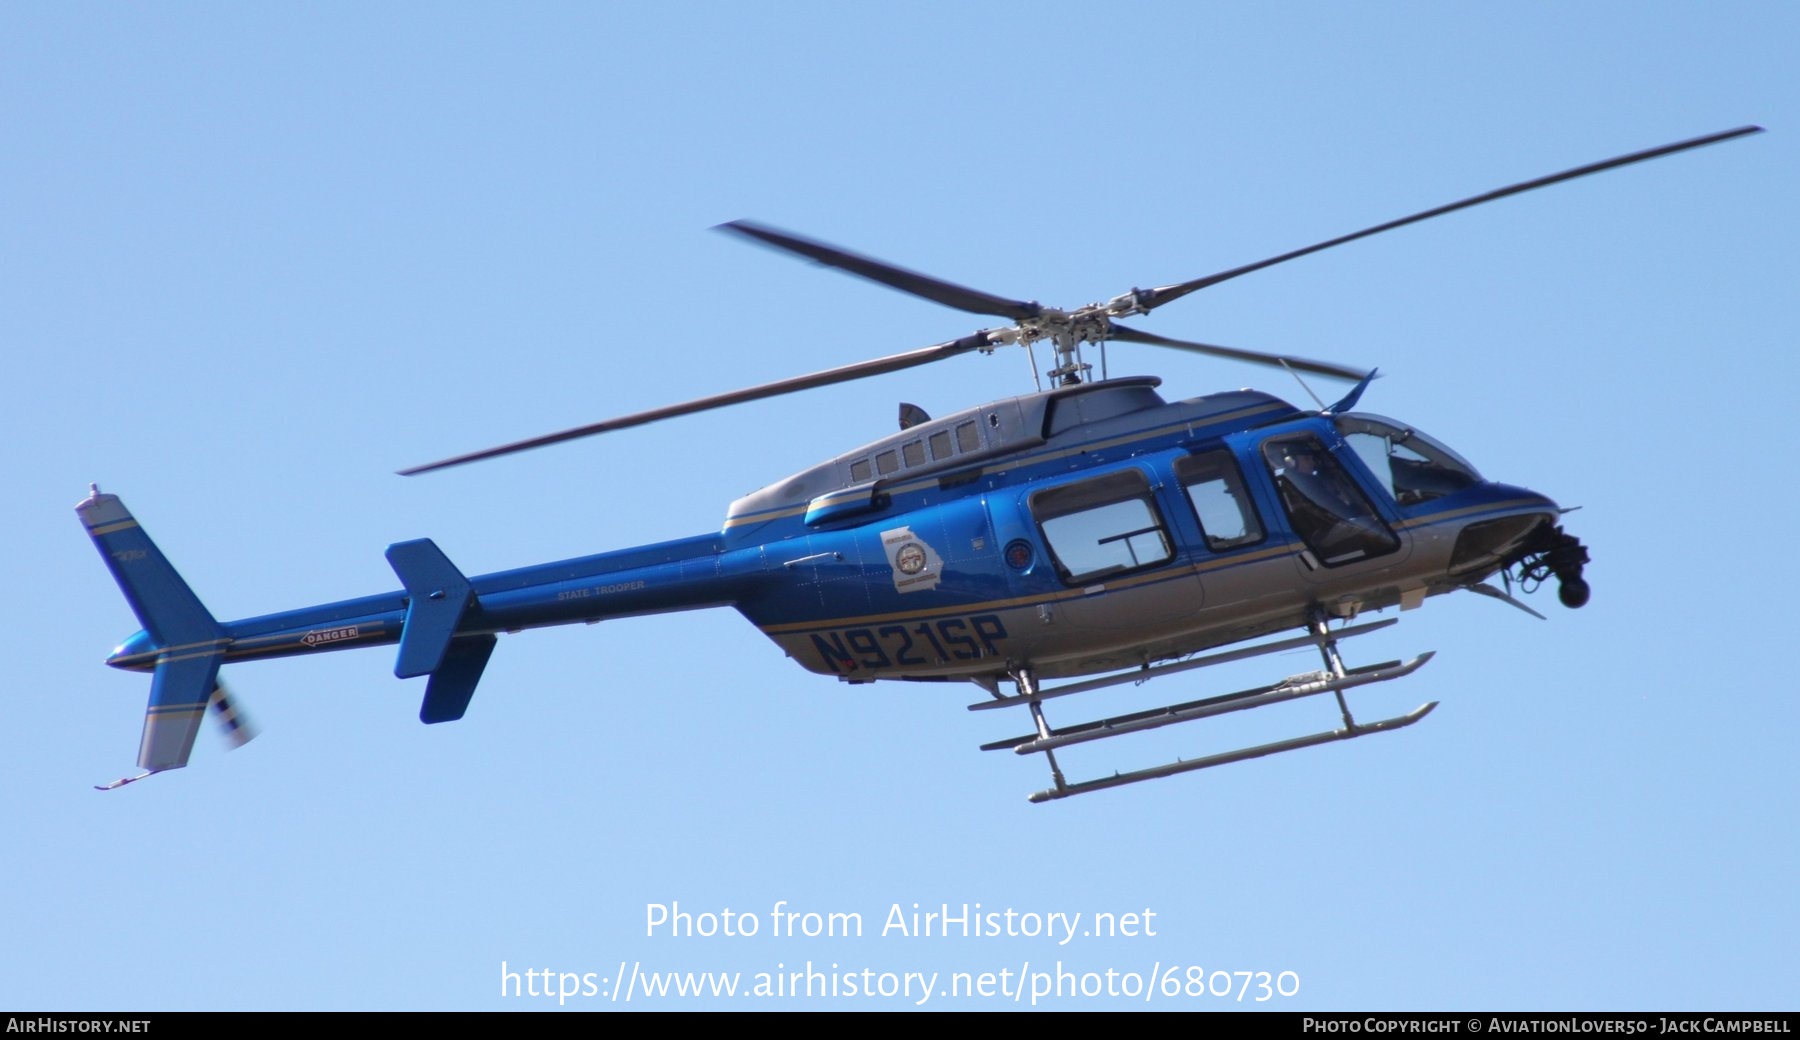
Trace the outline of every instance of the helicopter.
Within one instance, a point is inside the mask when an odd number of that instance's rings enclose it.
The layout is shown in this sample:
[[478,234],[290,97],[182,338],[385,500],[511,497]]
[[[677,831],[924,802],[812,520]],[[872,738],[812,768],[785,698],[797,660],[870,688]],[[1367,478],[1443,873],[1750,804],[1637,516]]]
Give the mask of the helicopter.
[[[1069,311],[992,295],[756,222],[732,221],[719,230],[953,308],[1011,322],[914,350],[599,422],[401,470],[411,476],[593,435],[1013,346],[1047,345],[1054,361],[1032,392],[936,417],[903,403],[897,431],[737,498],[717,532],[468,578],[428,537],[393,544],[385,551],[401,589],[235,621],[216,621],[118,497],[93,486],[76,511],[143,628],[108,655],[109,666],[153,674],[135,775],[99,786],[108,791],[185,765],[209,709],[235,744],[251,734],[218,676],[225,663],[397,644],[396,677],[427,677],[419,719],[431,725],[463,718],[501,633],[709,607],[733,607],[805,670],[848,683],[890,681],[971,683],[985,695],[970,710],[1023,709],[1030,732],[981,747],[1045,757],[1051,784],[1028,797],[1039,803],[1412,726],[1433,711],[1435,700],[1395,717],[1359,722],[1345,693],[1416,673],[1433,655],[1349,667],[1339,643],[1398,623],[1364,616],[1466,589],[1543,617],[1515,596],[1555,579],[1565,607],[1586,605],[1588,548],[1560,526],[1565,510],[1540,492],[1489,480],[1446,444],[1403,422],[1353,410],[1377,373],[1328,362],[1176,339],[1122,324],[1206,287],[1382,232],[1553,184],[1761,132],[1746,125],[1525,181],[1189,281],[1131,291]],[[1331,693],[1342,724],[1317,733],[1071,782],[1055,757],[1058,749]],[[1308,410],[1250,388],[1166,401],[1154,376],[1106,378],[1104,349],[1109,340],[1159,346],[1355,383],[1337,402]],[[1045,719],[1048,700],[1309,647],[1322,667],[1261,686],[1056,728]],[[1083,357],[1083,346],[1101,351],[1101,378]]]

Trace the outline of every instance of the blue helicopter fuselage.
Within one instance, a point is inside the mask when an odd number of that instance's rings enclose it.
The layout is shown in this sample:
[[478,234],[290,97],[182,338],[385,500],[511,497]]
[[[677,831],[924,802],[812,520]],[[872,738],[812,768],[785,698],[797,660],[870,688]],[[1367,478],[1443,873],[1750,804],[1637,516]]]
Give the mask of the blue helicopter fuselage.
[[[1558,507],[1540,494],[1483,480],[1449,450],[1398,424],[1368,416],[1304,412],[1270,395],[1248,390],[1165,403],[1152,377],[1085,384],[1013,398],[923,423],[780,481],[733,503],[721,532],[467,579],[469,603],[437,637],[444,644],[530,628],[714,606],[734,606],[804,668],[844,679],[994,680],[1025,666],[1048,678],[1134,667],[1304,624],[1312,610],[1343,618],[1471,585],[1507,562],[1534,532],[1555,523]],[[218,663],[401,642],[419,582],[404,590],[219,624]],[[148,624],[108,658],[117,667],[148,671],[170,656],[171,644]]]
[[[468,578],[428,538],[392,544],[386,551],[401,590],[233,622],[215,620],[117,497],[94,488],[76,511],[144,628],[112,653],[110,665],[154,673],[138,763],[148,774],[184,766],[208,706],[241,735],[217,673],[226,662],[397,643],[396,676],[429,676],[420,715],[426,723],[462,718],[501,632],[704,607],[733,606],[806,669],[846,680],[970,680],[992,696],[974,708],[1026,706],[1036,732],[985,747],[1046,756],[1055,786],[1032,799],[1052,799],[1409,726],[1432,709],[1358,724],[1343,691],[1408,675],[1428,659],[1346,668],[1336,642],[1391,622],[1330,626],[1370,610],[1417,607],[1432,596],[1464,588],[1512,603],[1512,575],[1526,591],[1555,576],[1565,606],[1587,603],[1587,548],[1557,525],[1562,510],[1543,494],[1486,480],[1450,448],[1399,422],[1349,411],[1374,377],[1336,364],[1180,340],[1121,323],[1206,288],[1317,252],[1494,200],[1762,131],[1747,125],[1527,180],[1195,279],[1131,291],[1068,311],[983,292],[751,221],[731,221],[721,229],[939,304],[1012,323],[921,348],[644,411],[403,470],[415,474],[661,420],[906,369],[1008,344],[1052,346],[1057,387],[933,419],[905,404],[899,432],[814,466],[734,502],[719,533]],[[1069,785],[1052,754],[1059,747],[1329,692],[1337,696],[1342,728]],[[1247,389],[1167,403],[1151,377],[1087,382],[1080,346],[1124,340],[1361,381],[1340,403],[1311,412]],[[1266,686],[1053,730],[1044,719],[1043,700],[1312,643],[1325,668]],[[1175,661],[1293,627],[1306,636]],[[1114,672],[1045,689],[1040,680]],[[1485,582],[1493,573],[1508,575],[1507,592]]]

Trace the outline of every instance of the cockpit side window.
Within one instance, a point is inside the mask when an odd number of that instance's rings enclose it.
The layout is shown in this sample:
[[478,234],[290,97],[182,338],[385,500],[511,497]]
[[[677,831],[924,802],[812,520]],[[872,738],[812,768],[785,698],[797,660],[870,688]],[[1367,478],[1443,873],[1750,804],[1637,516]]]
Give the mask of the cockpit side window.
[[1265,539],[1265,532],[1235,460],[1229,451],[1220,449],[1183,457],[1175,462],[1174,468],[1199,521],[1208,548],[1216,552],[1257,544]]
[[1164,563],[1174,557],[1173,543],[1153,499],[1148,480],[1141,471],[1127,470],[1038,492],[1031,496],[1030,508],[1041,529],[1060,576],[1071,585],[1110,575]]
[[1263,444],[1263,454],[1293,529],[1323,565],[1332,567],[1385,554],[1399,548],[1398,539],[1376,512],[1371,502],[1315,435],[1307,434],[1272,438]]
[[1415,430],[1361,416],[1348,416],[1339,420],[1339,429],[1358,456],[1403,508],[1438,499],[1479,483],[1481,478],[1471,465],[1445,446]]

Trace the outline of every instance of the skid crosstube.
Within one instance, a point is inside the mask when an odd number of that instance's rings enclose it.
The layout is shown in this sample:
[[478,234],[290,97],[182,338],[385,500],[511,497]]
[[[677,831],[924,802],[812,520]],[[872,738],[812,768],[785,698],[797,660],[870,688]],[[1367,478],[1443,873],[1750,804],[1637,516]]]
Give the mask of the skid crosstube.
[[[1315,645],[1318,641],[1313,635],[1306,635],[1213,654],[1172,664],[1150,666],[1125,673],[1067,684],[1049,689],[1038,689],[1034,694],[1003,697],[968,705],[969,711],[986,711],[1085,692],[1125,683],[1138,683],[1165,675]],[[1384,619],[1343,628],[1331,634],[1331,639],[1339,640],[1380,630],[1398,624],[1398,619]]]
[[[1038,803],[1406,727],[1422,719],[1438,705],[1434,700],[1402,716],[1365,723],[1356,722],[1344,697],[1344,690],[1409,676],[1435,656],[1429,651],[1406,661],[1391,661],[1346,670],[1337,648],[1338,640],[1389,626],[1392,620],[1345,627],[1332,632],[1323,613],[1315,610],[1306,623],[1306,635],[1177,663],[1042,689],[1029,667],[1012,672],[1018,695],[970,706],[971,710],[1018,705],[1028,707],[1036,732],[982,745],[982,750],[1012,750],[1019,755],[1043,753],[1052,773],[1053,787],[1030,794],[1029,800]],[[1059,748],[1272,705],[1325,693],[1335,695],[1342,719],[1341,728],[1074,783],[1067,782],[1054,754]],[[1325,669],[1289,677],[1269,685],[1053,729],[1045,720],[1042,701],[1061,696],[1294,648],[1310,644],[1318,647]]]
[[1342,677],[1330,677],[1327,672],[1297,676],[1269,686],[1058,728],[1048,737],[1032,734],[981,745],[981,751],[1011,748],[1021,755],[1274,704],[1327,692],[1396,679],[1413,673],[1435,655],[1430,651],[1406,662],[1392,661],[1351,670]]

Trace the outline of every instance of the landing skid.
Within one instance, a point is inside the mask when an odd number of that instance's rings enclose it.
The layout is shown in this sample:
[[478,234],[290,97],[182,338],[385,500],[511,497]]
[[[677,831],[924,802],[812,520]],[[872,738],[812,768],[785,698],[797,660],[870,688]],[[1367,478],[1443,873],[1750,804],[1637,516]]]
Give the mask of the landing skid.
[[[1012,673],[1020,693],[969,706],[972,711],[1022,704],[1030,709],[1036,729],[1034,733],[982,745],[982,750],[1010,749],[1019,754],[1043,753],[1050,767],[1054,786],[1031,794],[1028,800],[1037,803],[1411,726],[1431,712],[1439,702],[1429,702],[1404,715],[1367,723],[1355,722],[1342,691],[1410,675],[1435,656],[1430,651],[1404,662],[1394,661],[1346,670],[1336,648],[1338,640],[1395,624],[1391,619],[1330,632],[1321,616],[1309,622],[1307,635],[1135,672],[1041,690],[1029,668]],[[1328,692],[1335,694],[1344,724],[1341,728],[1194,759],[1180,759],[1168,764],[1075,783],[1066,782],[1053,753],[1058,748],[1279,703]],[[1317,645],[1326,666],[1324,670],[1292,676],[1268,686],[1052,729],[1046,724],[1041,705],[1044,700],[1126,682],[1136,682],[1175,672],[1309,645]]]
[[[976,711],[989,710],[1080,693],[1125,683],[1138,683],[1169,674],[1315,645],[1317,641],[1313,635],[1307,635],[1209,655],[1171,664],[1144,667],[1136,671],[1063,685],[1049,690],[1040,689],[1032,696],[1001,697],[969,705],[967,710]],[[1397,624],[1399,619],[1386,619],[1343,628],[1331,636],[1335,641],[1372,632]]]

